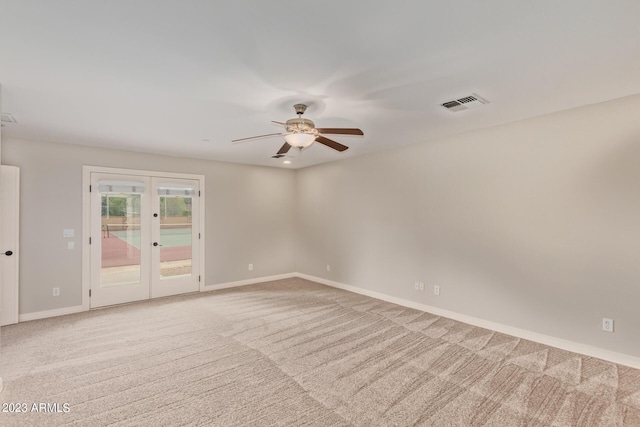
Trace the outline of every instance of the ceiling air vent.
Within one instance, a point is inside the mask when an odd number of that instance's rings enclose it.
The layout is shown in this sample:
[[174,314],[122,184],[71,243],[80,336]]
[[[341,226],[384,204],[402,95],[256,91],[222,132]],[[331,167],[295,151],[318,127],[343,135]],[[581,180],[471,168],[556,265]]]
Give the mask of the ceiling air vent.
[[17,124],[17,120],[9,113],[1,113],[1,122],[3,127],[6,124]]
[[477,107],[490,102],[482,98],[476,94],[473,94],[468,96],[453,100],[442,103],[441,105],[450,111],[455,112]]

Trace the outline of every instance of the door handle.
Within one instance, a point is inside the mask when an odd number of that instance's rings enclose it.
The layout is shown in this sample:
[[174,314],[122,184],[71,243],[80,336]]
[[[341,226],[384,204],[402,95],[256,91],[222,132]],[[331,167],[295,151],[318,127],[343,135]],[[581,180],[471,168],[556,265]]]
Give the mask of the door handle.
[[164,246],[158,243],[158,242],[154,242],[153,245],[154,246]]
[[3,254],[7,256],[9,256],[13,255],[13,251],[10,250],[3,253]]

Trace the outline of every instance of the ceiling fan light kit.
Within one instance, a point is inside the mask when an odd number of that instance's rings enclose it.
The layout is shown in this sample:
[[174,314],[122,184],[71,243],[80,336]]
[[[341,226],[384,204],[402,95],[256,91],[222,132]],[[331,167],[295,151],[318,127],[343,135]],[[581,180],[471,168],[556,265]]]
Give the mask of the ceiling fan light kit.
[[248,140],[280,135],[283,135],[286,142],[272,158],[279,158],[284,157],[289,150],[293,147],[297,148],[301,150],[309,146],[314,142],[318,142],[328,147],[340,152],[347,150],[348,147],[323,136],[324,134],[358,135],[362,136],[365,134],[359,128],[316,128],[313,121],[302,117],[307,107],[305,104],[295,104],[294,109],[298,117],[287,120],[286,123],[271,121],[274,123],[285,127],[285,132],[263,135],[252,137],[233,140],[234,143]]
[[285,135],[285,141],[293,147],[300,148],[304,148],[308,146],[315,141],[316,135],[308,133],[294,133]]

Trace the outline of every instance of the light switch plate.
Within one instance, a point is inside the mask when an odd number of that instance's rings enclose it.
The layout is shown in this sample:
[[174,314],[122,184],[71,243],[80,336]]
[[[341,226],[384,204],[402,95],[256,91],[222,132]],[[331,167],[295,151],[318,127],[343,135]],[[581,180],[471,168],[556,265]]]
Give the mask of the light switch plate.
[[63,232],[63,237],[67,238],[74,237],[74,229],[64,229]]

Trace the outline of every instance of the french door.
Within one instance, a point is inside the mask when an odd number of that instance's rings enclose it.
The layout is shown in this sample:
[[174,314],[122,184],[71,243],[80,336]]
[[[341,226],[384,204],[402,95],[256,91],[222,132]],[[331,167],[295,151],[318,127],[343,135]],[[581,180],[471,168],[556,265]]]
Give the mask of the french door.
[[191,292],[199,291],[199,237],[199,180],[155,176],[125,175],[97,172],[91,172],[90,210],[91,222],[91,292],[90,304],[91,308]]

